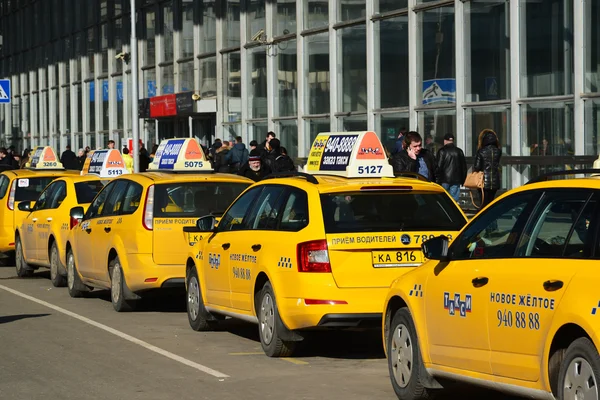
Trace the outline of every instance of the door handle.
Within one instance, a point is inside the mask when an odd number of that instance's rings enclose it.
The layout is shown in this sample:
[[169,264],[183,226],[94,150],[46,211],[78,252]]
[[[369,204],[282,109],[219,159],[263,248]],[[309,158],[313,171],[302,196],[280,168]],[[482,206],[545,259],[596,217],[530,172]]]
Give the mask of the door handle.
[[37,222],[38,219],[37,218],[33,218],[32,221],[33,222]]
[[260,250],[262,246],[259,244],[255,244],[250,247],[254,250],[252,251],[258,251]]
[[224,243],[223,245],[222,243],[222,248],[225,250],[229,249],[230,245],[230,243]]
[[557,280],[548,280],[543,283],[543,286],[546,291],[554,291],[558,290],[562,288],[564,284],[563,281]]
[[89,234],[91,233],[92,229],[91,228],[88,228],[84,230]]
[[104,231],[107,233],[111,231],[111,228],[109,227],[104,227]]
[[48,217],[47,220],[49,222],[53,221],[52,220],[52,217]]
[[478,278],[474,278],[472,281],[473,286],[477,288],[486,285],[489,281],[490,280],[486,277],[476,277]]

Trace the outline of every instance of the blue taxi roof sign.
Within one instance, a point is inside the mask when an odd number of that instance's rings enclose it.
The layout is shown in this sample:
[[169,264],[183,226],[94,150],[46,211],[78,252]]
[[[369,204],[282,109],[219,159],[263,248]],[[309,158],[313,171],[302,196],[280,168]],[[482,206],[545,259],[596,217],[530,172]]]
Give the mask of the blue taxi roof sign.
[[65,169],[62,164],[59,160],[53,148],[49,146],[38,146],[32,150],[32,154],[30,162],[26,163],[26,168],[34,170],[63,170]]
[[350,178],[361,177],[365,178],[394,177],[393,168],[389,163],[383,145],[375,132],[369,131],[349,132],[323,133],[318,134],[313,143],[309,153],[308,161],[304,168],[304,172],[312,174],[335,175]]
[[148,170],[158,171],[177,172],[198,172],[205,171],[209,172],[213,169],[207,160],[201,147],[195,139],[191,138],[174,138],[172,139],[166,139],[161,142],[155,154],[153,161],[149,166]]
[[124,161],[120,152],[115,149],[104,149],[100,150],[90,151],[87,156],[82,170],[80,175],[91,175],[98,176],[102,178],[113,178],[124,174],[128,174],[129,172],[125,165]]

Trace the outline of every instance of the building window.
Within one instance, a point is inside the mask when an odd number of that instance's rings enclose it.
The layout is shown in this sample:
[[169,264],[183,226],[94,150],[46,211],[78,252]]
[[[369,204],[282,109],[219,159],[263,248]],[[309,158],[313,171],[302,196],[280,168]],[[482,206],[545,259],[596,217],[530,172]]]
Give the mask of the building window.
[[154,10],[147,10],[145,17],[145,34],[144,38],[146,39],[146,59],[144,65],[149,66],[154,65],[156,60],[155,55],[156,52],[155,47],[156,21],[155,14]]
[[102,118],[103,124],[101,128],[103,130],[109,130],[109,100],[108,85],[109,83],[107,79],[102,81],[98,81],[102,83]]
[[226,0],[225,20],[223,24],[224,33],[223,36],[223,44],[224,48],[236,47],[240,47],[240,0]]
[[246,0],[247,14],[247,22],[248,30],[247,35],[249,39],[253,37],[258,31],[262,29],[266,31],[265,16],[265,0]]
[[232,140],[236,137],[241,135],[241,124],[237,123],[238,124],[224,124],[223,127],[223,139],[226,140]]
[[[210,1],[206,0],[200,3],[201,10],[200,14],[201,20],[200,19],[201,36],[199,46],[199,54],[213,53],[216,52],[216,5],[215,1]],[[232,26],[236,26],[237,31],[227,34],[237,37],[237,44],[231,44],[231,46],[239,46],[239,36],[240,32],[239,21],[239,4],[238,2],[237,11],[237,24],[232,22]],[[224,43],[226,47],[230,46],[227,42],[224,37]]]
[[124,127],[123,121],[124,117],[123,87],[123,81],[122,76],[117,76],[119,77],[115,77],[115,84],[117,104],[116,107],[117,120],[116,129],[123,129]]
[[586,69],[585,92],[600,92],[600,26],[597,21],[600,21],[600,2],[596,1],[585,1],[585,22],[584,26],[586,59]]
[[161,67],[162,73],[162,87],[161,94],[170,94],[174,93],[174,68],[173,64]]
[[[384,13],[400,9],[404,9],[408,7],[408,0],[379,0],[378,5],[379,9],[375,11],[377,11],[380,13]],[[377,2],[374,3],[377,4]]]
[[308,77],[307,81],[308,89],[308,94],[307,99],[309,103],[307,107],[309,114],[322,114],[330,112],[330,79],[329,56],[329,33],[307,36],[305,39],[308,57]]
[[277,0],[277,22],[275,34],[274,36],[278,36],[285,35],[296,32],[296,0]]
[[306,150],[308,150],[308,146],[312,146],[312,144],[319,133],[328,132],[331,130],[330,119],[328,118],[317,118],[313,119],[308,119],[306,122],[308,130],[309,138],[309,142]]
[[407,113],[385,113],[377,116],[381,127],[378,131],[380,132],[380,138],[383,144],[390,154],[395,153],[397,139],[400,131],[407,131],[410,126],[409,121],[409,117]]
[[523,142],[522,149],[523,155],[541,156],[563,156],[574,155],[574,126],[573,103],[558,102],[554,103],[526,104],[521,106],[523,126],[522,138]]
[[447,133],[455,133],[456,125],[456,113],[455,109],[446,109],[442,110],[428,110],[418,113],[419,123],[419,132],[423,138],[423,148],[426,148],[436,154],[438,149],[442,147],[443,143],[443,136]]
[[287,150],[287,154],[292,158],[298,157],[298,129],[296,120],[287,120],[283,121],[279,121],[278,124],[279,138],[282,147],[283,147]]
[[265,140],[268,130],[268,125],[267,120],[263,122],[256,122],[252,123],[249,127],[250,132],[249,133],[249,141],[256,140],[260,144]]
[[339,120],[341,124],[343,131],[367,131],[367,114],[361,114],[359,115],[353,115],[346,117],[340,117]]
[[[123,18],[119,18],[114,20],[113,31],[113,45],[116,53],[118,54],[122,52],[123,42],[123,38],[126,37],[127,31],[126,33],[123,24]],[[119,59],[120,60],[115,60],[114,69],[115,72],[120,73],[123,71],[123,61]]]
[[101,33],[100,38],[101,62],[101,74],[108,74],[109,70],[108,69],[109,62],[108,57],[108,48],[109,44],[108,40],[108,25],[109,24],[105,23],[100,26]]
[[93,81],[87,83],[87,87],[89,95],[87,103],[88,107],[89,125],[89,132],[95,131],[96,127],[95,108],[95,86]]
[[144,97],[149,98],[153,97],[157,95],[156,90],[156,72],[154,68],[146,70],[143,71],[144,91]]
[[584,148],[585,155],[597,155],[600,142],[600,99],[585,100],[585,124],[584,122],[585,130],[585,150]]
[[173,11],[172,2],[170,1],[162,4],[163,30],[163,48],[162,61],[172,61],[174,57],[173,48],[173,36],[174,28]]
[[304,18],[304,29],[311,29],[315,28],[324,27],[329,24],[328,1],[326,0],[304,0],[305,4],[305,10],[306,10]]
[[202,98],[217,97],[217,88],[216,86],[217,78],[216,57],[208,57],[200,60],[200,94]]
[[388,108],[393,107],[408,106],[409,102],[408,48],[408,16],[404,15],[399,17],[375,22],[375,35],[379,37],[379,54],[380,60],[376,64],[379,68],[379,74],[376,74],[375,78],[378,82],[380,96],[377,100],[376,108]]
[[470,27],[470,32],[466,32],[467,42],[466,52],[468,59],[467,63],[466,97],[466,102],[479,101],[490,101],[510,98],[510,53],[509,34],[510,28],[508,23],[509,3],[503,0],[486,1],[482,0],[478,0],[465,3],[466,18]]
[[365,18],[366,14],[366,0],[339,0],[339,21],[345,21],[357,19],[361,18]]
[[241,87],[240,52],[235,52],[231,53],[223,54],[224,85],[226,89],[225,106],[225,112],[224,114],[225,122],[235,122],[241,120]]
[[249,110],[249,118],[265,118],[268,116],[267,103],[267,84],[266,49],[263,47],[255,47],[248,50],[248,56],[250,79],[249,97],[248,102]]
[[94,32],[94,28],[89,28],[87,31],[87,44],[88,66],[89,69],[88,74],[88,78],[94,77],[94,66],[96,46],[96,37]]
[[181,22],[182,26],[181,33],[181,57],[184,58],[192,57],[194,54],[194,34],[193,30],[194,24],[194,4],[193,0],[182,0],[181,9]]
[[[479,136],[484,129],[491,129],[496,133],[502,149],[502,154],[507,155],[512,154],[510,128],[510,108],[507,106],[495,106],[491,107],[479,107],[471,109],[467,109],[466,143],[463,149],[466,156],[473,156],[477,153]],[[524,155],[530,155],[527,151]]]
[[179,64],[180,78],[180,91],[184,92],[189,91],[193,91],[195,87],[194,84],[194,61],[189,61]]
[[573,0],[546,0],[541,2],[536,0],[520,0],[523,23],[521,35],[521,93],[523,97],[562,95],[573,93],[573,23]]
[[277,74],[278,78],[279,116],[292,116],[297,115],[297,44],[296,40],[282,42],[277,44],[278,48],[278,70]]
[[347,112],[358,111],[366,111],[367,107],[367,88],[366,84],[367,80],[366,59],[366,26],[362,24],[341,29],[338,31],[338,35],[340,44],[339,48],[341,53],[339,56],[341,63],[341,75],[342,81],[340,86],[341,90],[341,96],[340,100],[341,111]]

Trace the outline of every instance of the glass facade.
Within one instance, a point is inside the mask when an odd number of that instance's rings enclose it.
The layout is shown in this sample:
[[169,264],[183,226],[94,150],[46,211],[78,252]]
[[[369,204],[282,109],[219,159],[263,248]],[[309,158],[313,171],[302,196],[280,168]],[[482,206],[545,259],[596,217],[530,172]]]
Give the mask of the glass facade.
[[[142,139],[149,148],[160,138],[183,134],[198,137],[204,144],[241,135],[246,143],[253,139],[263,141],[267,131],[274,131],[290,154],[303,164],[314,136],[323,131],[375,130],[390,153],[401,129],[416,130],[424,137],[425,145],[436,152],[443,144],[443,134],[452,133],[468,158],[476,154],[479,132],[490,127],[498,134],[503,154],[503,185],[507,188],[520,185],[538,173],[567,166],[590,165],[598,154],[600,139],[600,2],[579,0],[316,0],[139,0],[136,32],[138,37],[139,97],[145,99],[191,91],[198,95],[191,115],[155,119],[146,114],[138,121]],[[12,105],[0,111],[0,145],[15,145],[21,149],[50,141],[53,145],[104,146],[108,138],[124,140],[132,134],[131,105],[130,21],[128,2],[113,0],[46,0],[16,1],[0,0],[0,25],[13,34],[5,36],[0,51],[0,75],[12,81]]]

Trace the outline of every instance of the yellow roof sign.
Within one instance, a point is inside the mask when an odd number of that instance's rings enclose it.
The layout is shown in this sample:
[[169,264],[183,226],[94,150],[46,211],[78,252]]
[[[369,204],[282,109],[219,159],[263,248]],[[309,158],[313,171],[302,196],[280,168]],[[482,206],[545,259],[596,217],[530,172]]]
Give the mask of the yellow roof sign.
[[317,135],[310,150],[308,161],[304,169],[306,173],[342,176],[347,178],[360,177],[394,177],[393,168],[389,163],[383,146],[377,135],[371,131],[355,132],[323,133]]
[[125,166],[121,153],[115,149],[104,149],[102,150],[90,151],[87,156],[82,170],[80,175],[95,175],[104,178],[111,178],[130,173]]
[[212,167],[205,157],[202,148],[195,139],[189,138],[164,139],[160,144],[156,152],[153,162],[149,165],[149,170],[168,171],[212,171]]
[[39,170],[65,170],[62,164],[59,160],[54,150],[49,146],[39,146],[32,150],[32,156],[30,162],[26,164],[27,168]]

